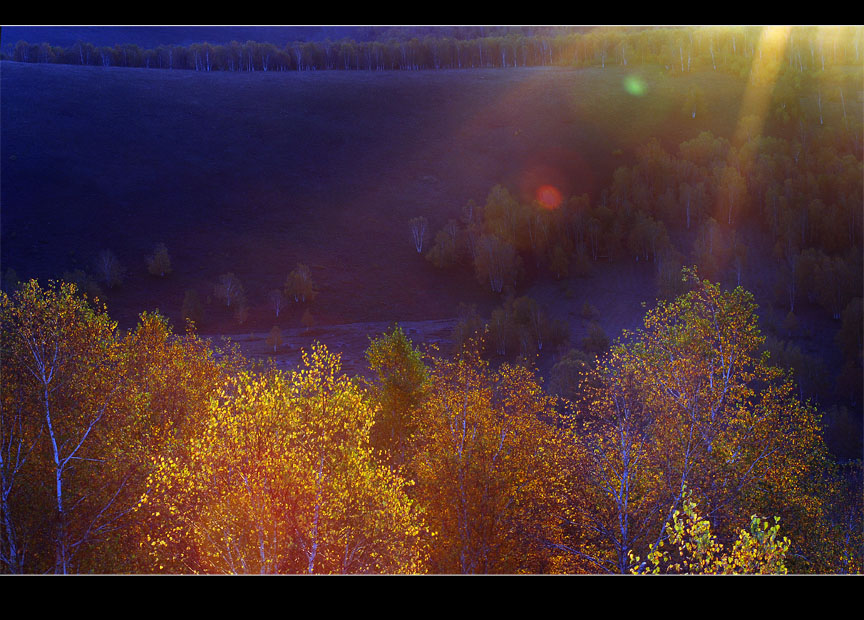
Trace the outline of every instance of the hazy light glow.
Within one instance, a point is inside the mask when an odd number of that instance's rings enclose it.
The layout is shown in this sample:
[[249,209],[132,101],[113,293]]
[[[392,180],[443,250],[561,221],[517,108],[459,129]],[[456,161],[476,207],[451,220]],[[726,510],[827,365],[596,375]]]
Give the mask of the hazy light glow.
[[563,200],[561,192],[554,185],[543,185],[536,190],[536,199],[539,204],[545,208],[550,210],[558,208]]
[[641,78],[635,75],[629,75],[623,79],[624,90],[631,95],[639,97],[645,94],[647,90],[647,85]]
[[777,78],[789,39],[791,28],[787,26],[773,26],[763,28],[756,53],[751,64],[749,79],[740,110],[738,124],[734,138],[735,143],[743,143],[755,133],[761,133],[769,109],[771,93]]
[[[748,80],[739,108],[737,125],[731,141],[736,148],[761,134],[770,109],[771,97],[782,63],[791,32],[791,27],[785,26],[764,27],[761,32],[759,41],[751,62]],[[714,211],[716,220],[733,224],[730,209],[724,218],[727,207],[718,192]],[[748,170],[742,169],[738,171],[746,178]],[[729,161],[729,165],[737,166],[737,162]]]

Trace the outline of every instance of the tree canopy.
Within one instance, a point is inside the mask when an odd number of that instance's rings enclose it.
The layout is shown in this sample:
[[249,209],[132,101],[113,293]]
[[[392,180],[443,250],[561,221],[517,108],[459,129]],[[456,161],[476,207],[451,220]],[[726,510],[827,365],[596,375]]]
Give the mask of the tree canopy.
[[793,380],[764,353],[753,296],[742,288],[728,291],[685,270],[685,293],[648,311],[640,331],[624,335],[605,356],[555,373],[558,398],[547,393],[537,372],[526,363],[494,365],[481,355],[483,333],[469,337],[452,357],[420,353],[398,326],[372,341],[366,355],[372,379],[345,376],[339,356],[315,344],[295,370],[257,369],[235,351],[217,351],[193,332],[178,336],[160,314],[143,313],[133,331],[121,332],[102,306],[94,306],[71,284],[27,282],[10,295],[0,291],[0,343],[3,359],[0,400],[0,560],[3,573],[140,572],[247,573],[789,572],[860,572],[862,565],[861,462],[838,466],[826,450],[819,410],[799,399]]

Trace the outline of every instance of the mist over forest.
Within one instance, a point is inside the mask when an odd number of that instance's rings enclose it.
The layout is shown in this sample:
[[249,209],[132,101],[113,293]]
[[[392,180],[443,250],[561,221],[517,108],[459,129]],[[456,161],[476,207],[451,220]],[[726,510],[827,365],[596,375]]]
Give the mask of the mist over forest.
[[862,563],[862,322],[864,220],[861,27],[124,27],[18,27],[0,29],[0,309],[2,369],[0,565],[3,573],[859,573]]

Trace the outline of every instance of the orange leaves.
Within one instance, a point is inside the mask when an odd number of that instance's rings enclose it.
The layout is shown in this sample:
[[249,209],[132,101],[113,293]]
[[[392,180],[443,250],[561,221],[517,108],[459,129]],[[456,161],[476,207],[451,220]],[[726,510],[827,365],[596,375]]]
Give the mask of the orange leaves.
[[504,366],[494,372],[479,356],[476,348],[469,348],[454,360],[436,359],[431,370],[429,396],[423,407],[418,428],[418,448],[413,467],[418,477],[417,497],[428,510],[431,527],[437,534],[431,558],[433,571],[449,573],[539,571],[548,569],[549,553],[538,544],[542,536],[552,536],[553,489],[560,472],[554,461],[556,451],[553,430],[540,417],[555,415],[551,399],[540,391],[535,375],[524,368]]
[[[108,316],[77,298],[72,287],[27,285],[12,299],[1,293],[3,376],[0,393],[3,518],[14,520],[14,528],[0,527],[0,559],[8,571],[57,569],[198,572],[511,572],[632,570],[636,551],[665,567],[714,572],[765,567],[831,571],[840,558],[846,570],[860,570],[860,503],[836,501],[853,488],[830,468],[817,411],[795,399],[794,386],[759,353],[761,340],[751,296],[740,290],[725,292],[690,275],[691,292],[648,313],[643,330],[613,348],[588,376],[563,416],[531,370],[516,366],[489,367],[474,342],[453,359],[433,359],[429,368],[399,329],[370,345],[368,359],[378,379],[372,391],[342,373],[339,357],[320,345],[302,354],[302,366],[293,372],[251,372],[238,356],[220,356],[193,334],[177,337],[163,317],[143,313],[135,330],[120,339]],[[793,554],[774,524],[753,520],[747,531],[733,529],[755,514],[778,515],[795,546]],[[69,512],[60,516],[53,494],[59,480]],[[685,559],[665,559],[669,542],[680,544]],[[55,451],[47,441],[49,416],[59,439]],[[27,546],[27,564],[17,550]],[[708,517],[695,514],[696,501]]]
[[[0,551],[12,542],[15,530],[23,537],[16,544],[39,549],[28,556],[30,570],[64,572],[71,571],[97,532],[106,525],[114,500],[109,493],[116,475],[114,459],[104,459],[97,449],[117,415],[121,378],[116,370],[117,347],[114,335],[116,325],[101,308],[92,308],[72,284],[52,283],[44,289],[33,279],[16,290],[12,298],[0,292],[0,348],[3,352],[2,408],[0,412],[0,449],[9,451],[0,461],[2,468],[5,530],[0,541]],[[27,463],[20,459],[21,449],[27,447]],[[99,486],[93,482],[100,479],[107,481]],[[7,456],[15,459],[11,469]]]
[[643,547],[655,552],[673,510],[680,508],[685,485],[718,523],[728,524],[756,511],[783,516],[797,542],[806,539],[801,528],[821,517],[809,506],[828,463],[815,412],[795,399],[792,387],[758,352],[762,341],[752,296],[741,288],[727,293],[688,270],[684,275],[692,290],[671,302],[662,302],[645,316],[644,329],[610,351],[587,386],[577,419],[586,422],[574,439],[588,457],[581,469],[599,498],[598,510],[590,516],[601,535],[596,544],[607,549],[605,560],[623,573],[631,568],[630,550]]
[[158,502],[163,506],[181,505],[159,532],[169,546],[155,553],[159,561],[201,572],[383,572],[420,571],[423,551],[419,543],[422,524],[404,493],[405,481],[374,461],[368,439],[373,411],[361,390],[340,372],[339,358],[318,345],[303,355],[304,367],[288,375],[275,371],[259,377],[244,371],[234,377],[202,417],[191,422],[196,440],[183,448],[171,463],[182,462],[184,466],[161,466],[152,482],[162,487]]

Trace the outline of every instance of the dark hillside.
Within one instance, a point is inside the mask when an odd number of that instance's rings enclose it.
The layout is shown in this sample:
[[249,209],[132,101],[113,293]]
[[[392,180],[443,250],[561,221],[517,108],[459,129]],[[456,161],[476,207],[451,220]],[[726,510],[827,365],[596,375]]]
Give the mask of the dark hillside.
[[[735,116],[714,115],[714,125],[667,131],[677,107],[658,96],[629,100],[611,70],[524,69],[447,72],[385,73],[345,72],[220,74],[4,63],[2,67],[2,135],[3,269],[13,267],[21,277],[57,277],[76,268],[90,271],[100,249],[112,249],[129,270],[123,286],[106,291],[112,314],[129,324],[140,310],[157,307],[176,319],[186,290],[196,288],[205,299],[219,275],[232,270],[243,282],[252,308],[248,325],[241,328],[214,308],[201,327],[248,330],[249,324],[267,327],[273,322],[264,302],[267,291],[280,286],[297,261],[307,263],[322,291],[312,310],[321,323],[381,320],[414,320],[453,317],[459,301],[491,304],[469,274],[446,275],[435,270],[413,250],[407,220],[426,215],[432,234],[470,199],[482,202],[491,186],[499,182],[529,198],[541,183],[556,184],[563,192],[596,195],[635,145],[653,135],[664,135],[672,145],[707,128],[726,135]],[[175,272],[163,281],[147,274],[144,258],[160,240],[168,245]],[[727,101],[711,101],[718,111],[733,109],[736,82],[728,77]],[[601,125],[593,115],[609,107],[623,122]]]

